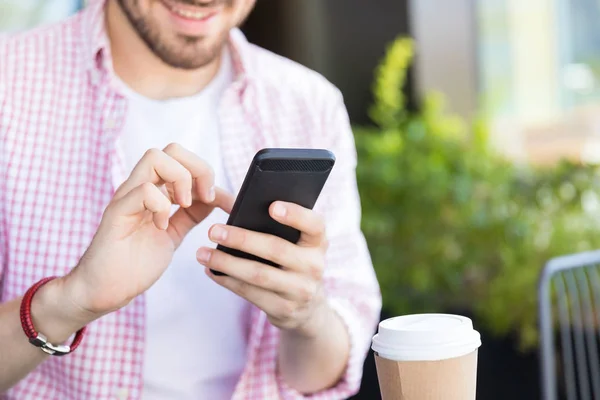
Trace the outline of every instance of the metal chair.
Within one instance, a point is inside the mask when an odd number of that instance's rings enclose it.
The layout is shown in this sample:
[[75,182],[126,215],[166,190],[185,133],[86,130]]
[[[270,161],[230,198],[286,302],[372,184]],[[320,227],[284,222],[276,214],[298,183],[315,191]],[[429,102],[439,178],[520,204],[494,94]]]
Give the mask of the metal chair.
[[557,400],[562,397],[571,400],[600,400],[600,356],[599,352],[600,326],[600,251],[592,251],[551,259],[544,267],[539,284],[538,296],[540,339],[541,388],[543,400]]

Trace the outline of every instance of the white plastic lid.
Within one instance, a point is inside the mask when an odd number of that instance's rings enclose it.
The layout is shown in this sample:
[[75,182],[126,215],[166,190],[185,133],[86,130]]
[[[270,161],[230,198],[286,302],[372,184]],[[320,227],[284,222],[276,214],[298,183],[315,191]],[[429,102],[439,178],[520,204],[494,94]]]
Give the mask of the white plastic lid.
[[441,360],[463,356],[472,352],[481,346],[480,334],[474,329],[472,322],[469,318],[457,315],[445,314],[419,314],[396,317],[380,322],[378,333],[373,337],[372,348],[381,357],[396,361],[428,361]]

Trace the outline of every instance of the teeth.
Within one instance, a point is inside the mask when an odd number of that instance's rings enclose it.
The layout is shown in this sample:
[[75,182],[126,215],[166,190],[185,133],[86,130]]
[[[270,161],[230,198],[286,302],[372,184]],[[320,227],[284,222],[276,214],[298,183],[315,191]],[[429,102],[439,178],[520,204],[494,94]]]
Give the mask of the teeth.
[[205,18],[208,14],[207,12],[192,12],[187,10],[183,10],[175,8],[173,8],[172,11],[181,16],[192,19],[196,19],[200,20]]

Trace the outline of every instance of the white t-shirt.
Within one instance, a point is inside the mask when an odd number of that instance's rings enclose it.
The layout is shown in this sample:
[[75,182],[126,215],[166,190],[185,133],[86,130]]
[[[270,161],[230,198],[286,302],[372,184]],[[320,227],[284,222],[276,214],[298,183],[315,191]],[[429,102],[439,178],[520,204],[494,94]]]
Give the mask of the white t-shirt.
[[[189,233],[175,253],[172,263],[161,278],[147,292],[147,331],[144,370],[143,400],[172,400],[223,399],[230,398],[246,362],[246,348],[248,303],[234,294],[217,285],[204,275],[204,267],[196,261],[196,250],[202,246],[215,246],[208,240],[207,232],[212,223],[226,223],[227,214],[218,209]],[[233,78],[233,68],[229,53],[225,52],[220,70],[214,80],[201,92],[191,97],[159,101],[146,98],[125,87],[124,91],[128,99],[128,113],[120,144],[130,172],[148,148],[161,149],[173,141],[196,153],[214,168],[217,185],[230,190],[223,168],[219,136],[218,106],[223,93]]]

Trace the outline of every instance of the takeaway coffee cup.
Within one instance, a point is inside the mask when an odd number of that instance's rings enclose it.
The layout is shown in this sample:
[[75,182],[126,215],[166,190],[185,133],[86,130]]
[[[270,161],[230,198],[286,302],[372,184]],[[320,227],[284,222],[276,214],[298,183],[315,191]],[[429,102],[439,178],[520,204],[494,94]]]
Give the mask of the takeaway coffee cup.
[[372,348],[375,353],[376,367],[383,400],[476,400],[477,360],[478,349],[481,344],[480,334],[475,330],[470,319],[459,315],[439,314],[419,314],[396,317],[380,322],[378,332],[372,339]]

